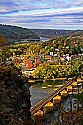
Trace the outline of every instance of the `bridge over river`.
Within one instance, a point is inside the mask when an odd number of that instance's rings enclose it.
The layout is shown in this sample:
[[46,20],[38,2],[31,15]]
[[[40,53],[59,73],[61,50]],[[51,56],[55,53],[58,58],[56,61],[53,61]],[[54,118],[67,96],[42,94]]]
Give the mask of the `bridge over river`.
[[[79,76],[77,79],[76,77],[71,80],[68,81],[60,87],[54,92],[44,99],[39,102],[33,107],[31,109],[31,115],[43,115],[47,112],[46,107],[50,108],[51,106],[53,108],[56,103],[58,102],[59,103],[62,99],[64,97],[68,95],[69,94],[76,94],[82,92],[83,84],[83,76]],[[43,108],[43,112],[42,110]]]

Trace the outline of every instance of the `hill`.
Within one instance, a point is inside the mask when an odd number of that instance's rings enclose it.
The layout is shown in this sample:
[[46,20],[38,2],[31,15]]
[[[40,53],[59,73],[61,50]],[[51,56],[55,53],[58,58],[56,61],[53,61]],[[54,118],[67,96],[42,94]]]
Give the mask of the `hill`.
[[68,36],[71,35],[75,36],[78,35],[83,35],[83,30],[61,30],[47,29],[31,29],[31,31],[35,32],[38,36],[48,38],[52,38],[57,36],[68,35]]
[[1,25],[0,23],[0,34],[4,34],[6,38],[8,41],[8,42],[12,42],[10,41],[15,42],[16,41],[20,41],[20,39],[39,39],[38,35],[29,29],[15,26],[7,25]]

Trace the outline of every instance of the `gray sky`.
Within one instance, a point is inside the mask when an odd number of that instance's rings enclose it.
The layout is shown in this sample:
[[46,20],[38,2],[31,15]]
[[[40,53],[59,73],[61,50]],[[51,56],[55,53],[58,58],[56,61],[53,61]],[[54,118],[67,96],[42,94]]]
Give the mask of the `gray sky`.
[[31,29],[65,29],[82,29],[83,31],[83,0],[0,0],[0,24],[6,24],[19,26],[24,27]]

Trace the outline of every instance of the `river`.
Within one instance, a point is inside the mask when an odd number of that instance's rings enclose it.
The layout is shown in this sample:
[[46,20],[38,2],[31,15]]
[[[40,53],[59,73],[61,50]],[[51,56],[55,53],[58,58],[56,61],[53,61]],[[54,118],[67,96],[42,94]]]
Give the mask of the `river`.
[[40,40],[44,42],[47,41],[48,41],[52,38],[48,38],[40,37]]
[[32,108],[34,106],[40,101],[46,97],[50,94],[51,94],[55,91],[57,91],[55,90],[59,87],[55,87],[59,84],[60,85],[65,82],[63,81],[65,80],[59,81],[55,80],[57,81],[49,81],[45,82],[41,83],[43,82],[35,84],[30,87],[31,103]]
[[31,106],[33,107],[34,106],[40,101],[46,97],[54,91],[53,86],[49,85],[47,88],[47,85],[43,83],[44,84],[40,83],[37,83],[39,84],[36,84],[32,86],[31,86],[30,90],[31,100]]

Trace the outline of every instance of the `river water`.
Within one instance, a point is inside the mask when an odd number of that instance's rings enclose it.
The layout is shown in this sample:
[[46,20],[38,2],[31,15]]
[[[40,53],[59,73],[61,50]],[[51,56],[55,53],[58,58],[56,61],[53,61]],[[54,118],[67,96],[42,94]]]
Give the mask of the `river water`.
[[56,88],[58,88],[55,86],[59,85],[60,86],[63,82],[64,84],[64,80],[60,81],[55,80],[57,81],[49,81],[45,82],[41,83],[43,82],[35,84],[30,87],[31,103],[32,108],[34,106],[40,101],[46,97],[50,94],[52,94],[55,90],[56,92]]
[[54,90],[53,86],[49,85],[48,85],[45,83],[38,83],[36,84],[31,86],[30,90],[31,100],[31,106],[33,107],[34,106],[40,101],[46,97],[53,92],[54,92]]
[[48,38],[40,37],[40,40],[44,42],[47,41],[48,41],[52,38]]

